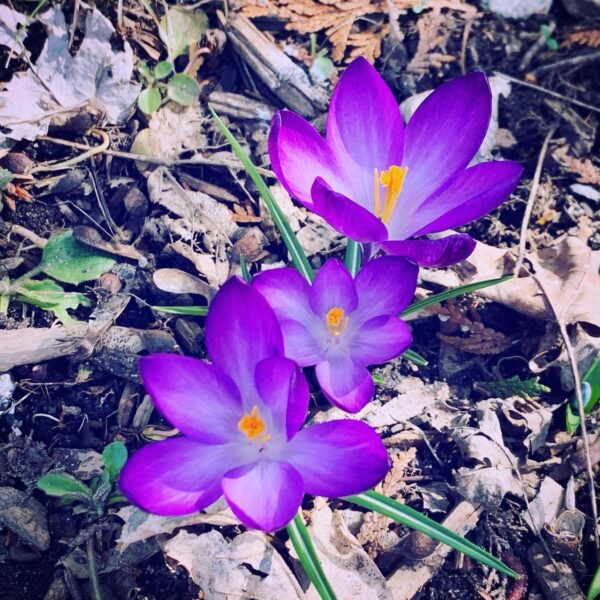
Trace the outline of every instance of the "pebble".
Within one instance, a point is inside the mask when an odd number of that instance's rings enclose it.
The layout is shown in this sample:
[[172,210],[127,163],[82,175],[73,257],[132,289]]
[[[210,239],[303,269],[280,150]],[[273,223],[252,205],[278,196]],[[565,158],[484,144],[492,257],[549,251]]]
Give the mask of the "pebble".
[[583,197],[594,202],[600,202],[600,191],[592,186],[583,184],[576,184],[578,183],[570,185],[570,189],[575,195]]
[[482,2],[483,5],[496,14],[506,18],[521,19],[527,18],[536,14],[547,14],[552,4],[552,0],[490,0],[487,2]]
[[0,522],[27,544],[42,551],[47,550],[50,544],[50,537],[48,529],[46,510],[43,505],[34,498],[25,493],[14,488],[5,486],[0,488]]

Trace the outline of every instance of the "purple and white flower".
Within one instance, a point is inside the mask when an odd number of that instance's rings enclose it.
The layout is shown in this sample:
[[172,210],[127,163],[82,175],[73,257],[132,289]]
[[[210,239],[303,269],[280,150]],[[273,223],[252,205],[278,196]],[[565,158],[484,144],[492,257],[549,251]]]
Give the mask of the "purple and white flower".
[[456,234],[433,240],[415,238],[463,225],[484,215],[499,206],[515,188],[522,173],[522,165],[508,161],[490,161],[467,167],[484,139],[491,116],[491,93],[487,77],[480,72],[468,74],[443,85],[424,100],[405,127],[395,98],[377,71],[363,58],[356,58],[340,78],[333,95],[328,116],[325,139],[303,118],[288,110],[279,111],[273,119],[269,142],[269,152],[273,170],[290,195],[314,212],[320,215],[342,234],[358,242],[374,243],[387,253],[406,257],[424,266],[446,266],[466,258],[474,249],[475,241],[467,234]]
[[337,420],[302,428],[307,415],[309,396],[308,385],[299,367],[284,355],[281,329],[273,311],[259,292],[235,277],[224,285],[214,298],[207,319],[205,338],[210,362],[169,354],[155,354],[141,359],[140,366],[143,381],[159,412],[181,432],[184,436],[149,444],[132,456],[121,473],[120,488],[129,500],[147,511],[164,515],[180,515],[202,510],[223,495],[238,518],[249,527],[270,531],[283,527],[292,520],[300,506],[305,493],[331,497],[346,496],[364,491],[383,479],[390,465],[384,445],[375,431],[364,423],[352,420]]
[[369,261],[353,278],[344,264],[336,259],[331,259],[320,269],[311,285],[296,271],[290,268],[280,268],[262,272],[254,278],[252,285],[261,292],[274,310],[282,329],[286,355],[302,367],[316,365],[316,375],[323,392],[332,403],[349,412],[357,412],[374,397],[375,385],[367,366],[382,363],[398,356],[405,351],[413,339],[406,324],[399,319],[399,314],[411,301],[415,292],[418,268],[414,263],[399,257],[385,256]]

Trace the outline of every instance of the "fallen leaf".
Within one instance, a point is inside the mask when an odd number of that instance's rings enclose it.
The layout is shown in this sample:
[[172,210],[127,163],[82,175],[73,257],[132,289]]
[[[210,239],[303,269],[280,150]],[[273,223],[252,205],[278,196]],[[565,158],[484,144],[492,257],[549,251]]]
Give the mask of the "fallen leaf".
[[200,587],[207,600],[240,600],[240,598],[251,598],[257,600],[287,600],[302,599],[304,595],[298,582],[281,556],[268,541],[267,535],[257,531],[246,531],[229,542],[219,531],[213,530],[205,534],[197,535],[182,531],[162,545],[165,554],[185,567],[193,581]]
[[131,544],[159,535],[170,533],[176,529],[201,524],[208,524],[216,526],[222,526],[235,525],[239,523],[222,498],[203,511],[190,515],[171,517],[163,516],[147,513],[139,508],[130,505],[122,508],[115,514],[124,521],[120,536],[117,542],[117,547],[121,552]]
[[205,282],[194,276],[178,269],[170,268],[165,268],[154,271],[153,278],[154,283],[160,290],[176,294],[197,294],[209,299],[215,294]]
[[[386,587],[386,580],[376,565],[355,537],[348,529],[338,511],[332,511],[324,498],[315,498],[315,508],[311,512],[309,530],[323,568],[339,600],[355,600],[356,598],[383,599],[392,598]],[[318,600],[320,597],[315,587],[311,585],[306,594],[306,600]]]
[[140,84],[131,81],[133,70],[133,53],[129,43],[123,42],[121,51],[112,50],[111,39],[115,31],[110,21],[94,8],[86,14],[84,38],[76,55],[72,57],[69,50],[69,34],[64,14],[59,6],[55,6],[41,15],[39,19],[48,29],[48,37],[35,66],[35,74],[31,71],[17,72],[0,93],[0,124],[8,130],[6,137],[16,140],[25,139],[34,140],[39,135],[46,134],[55,114],[71,111],[80,111],[87,104],[94,103],[102,108],[110,124],[120,124],[126,119],[132,109],[141,88]]
[[545,525],[553,522],[563,505],[564,491],[563,487],[550,477],[544,477],[537,495],[534,499],[529,502],[529,507],[522,512],[522,517],[535,534],[539,534]]
[[523,494],[522,486],[514,474],[514,468],[517,463],[515,457],[505,445],[503,439],[499,421],[495,411],[483,408],[478,411],[478,428],[469,427],[457,428],[451,432],[452,437],[459,447],[465,459],[471,459],[479,463],[475,468],[460,467],[455,475],[455,483],[457,491],[465,498],[474,504],[479,504],[489,511],[497,509],[507,492],[519,496]]

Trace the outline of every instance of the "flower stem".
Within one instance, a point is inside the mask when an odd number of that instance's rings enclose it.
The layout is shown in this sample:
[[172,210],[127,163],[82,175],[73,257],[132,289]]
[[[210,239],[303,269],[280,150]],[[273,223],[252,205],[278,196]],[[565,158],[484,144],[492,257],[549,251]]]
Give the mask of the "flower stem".
[[345,262],[346,266],[350,272],[351,276],[355,276],[360,268],[361,262],[361,253],[362,249],[360,243],[355,241],[348,238],[346,251]]
[[97,569],[96,558],[94,547],[94,536],[92,535],[88,540],[86,545],[88,564],[88,568],[93,594],[94,600],[103,600],[100,585]]

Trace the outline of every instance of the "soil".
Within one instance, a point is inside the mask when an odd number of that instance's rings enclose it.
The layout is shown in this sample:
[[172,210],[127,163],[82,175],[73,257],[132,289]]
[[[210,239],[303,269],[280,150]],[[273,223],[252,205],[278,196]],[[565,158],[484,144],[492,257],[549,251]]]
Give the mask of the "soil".
[[[48,550],[32,549],[7,529],[0,528],[0,599],[17,600],[90,597],[87,581],[68,574],[64,559],[75,548],[85,549],[85,534],[93,522],[35,489],[36,480],[57,464],[56,451],[62,449],[99,451],[116,438],[126,443],[131,453],[145,443],[130,419],[118,425],[124,390],[132,381],[103,368],[90,356],[61,358],[45,363],[16,367],[10,374],[16,386],[13,409],[0,415],[0,484],[29,493],[46,507],[51,541]],[[462,299],[453,303],[464,315],[476,310],[483,324],[512,338],[512,345],[501,353],[479,356],[459,352],[453,360],[470,365],[451,372],[442,358],[452,353],[437,336],[442,322],[436,318],[420,320],[414,328],[414,349],[429,361],[423,368],[399,359],[393,366],[399,376],[415,375],[427,383],[445,380],[457,396],[475,403],[483,397],[471,389],[473,380],[485,380],[499,367],[502,377],[531,377],[527,362],[546,331],[546,325],[498,304]],[[510,199],[492,214],[462,229],[482,242],[501,247],[515,247],[542,142],[551,124],[558,127],[555,138],[563,138],[570,148],[585,147],[571,125],[547,105],[547,94],[514,84],[510,95],[500,102],[499,127],[512,133],[515,142],[501,150],[502,158],[520,161],[525,167],[524,179]],[[486,512],[468,538],[497,554],[509,553],[524,566],[530,586],[525,596],[510,595],[511,584],[504,579],[489,591],[490,570],[468,560],[459,562],[454,552],[416,597],[433,600],[541,597],[528,558],[528,548],[539,539],[522,522],[523,501],[508,495],[495,512]],[[550,13],[513,21],[484,11],[471,25],[466,56],[466,70],[498,71],[522,80],[538,68],[589,51],[576,45],[555,50],[542,46],[524,71],[520,66],[524,56],[539,37],[541,24],[556,23],[555,37],[561,44],[573,30],[600,28],[599,23],[570,17],[557,0]],[[44,195],[38,188],[31,203],[17,201],[14,212],[5,206],[0,216],[0,257],[21,256],[25,261],[11,276],[19,276],[38,263],[41,251],[7,232],[17,224],[44,238],[68,226],[105,224],[89,185]],[[151,275],[156,268],[177,268],[196,274],[193,265],[147,235],[138,236],[134,245],[150,260],[144,269],[137,269],[128,289],[134,298],[119,316],[116,325],[156,332],[168,332],[189,354],[204,355],[201,346],[188,343],[182,332],[191,329],[201,338],[203,317],[175,317],[151,310],[151,305],[196,303],[198,296],[166,294],[154,286]],[[165,557],[159,548],[148,557],[100,577],[107,598],[147,600],[184,600],[205,597],[182,566]],[[543,247],[579,227],[582,213],[592,224],[599,222],[598,205],[575,198],[569,188],[579,177],[548,156],[544,165],[543,179],[550,191],[549,207],[556,212],[548,224],[537,213],[530,226],[531,240]],[[458,59],[418,74],[404,72],[406,62],[392,58],[375,63],[400,100],[460,75],[459,60],[465,22],[453,12],[455,23],[443,52]],[[596,62],[544,72],[534,82],[563,96],[591,104],[598,103],[600,88]],[[117,225],[127,230],[128,218],[106,176],[123,179],[147,195],[146,181],[131,160],[106,156],[96,159],[95,168]],[[247,90],[240,60],[227,44],[222,54],[208,63],[202,75],[205,92],[214,87],[243,94]],[[434,447],[444,466],[434,461],[427,447],[418,448],[414,473],[451,484],[462,459],[457,447],[441,435]],[[6,315],[0,315],[0,328],[49,327],[55,321],[51,312],[13,302]],[[122,522],[112,509],[95,522],[95,548],[102,566],[115,550]],[[540,401],[555,411],[548,440],[563,429],[565,396],[557,369],[542,372],[540,382],[553,390]],[[268,164],[265,141],[266,125],[232,120],[229,124],[251,149],[256,164]],[[42,141],[22,141],[12,151],[26,153],[35,163],[72,157],[73,150]],[[225,170],[208,166],[177,169],[221,187],[246,203],[244,193]],[[73,316],[87,322],[97,302],[108,294],[97,281],[64,288],[85,293],[92,307],[78,309]],[[588,524],[579,548],[586,570],[575,575],[585,591],[596,566]],[[410,59],[416,51],[418,14],[409,11],[401,20],[406,58]],[[135,133],[145,122],[138,111],[120,131],[112,131],[119,150],[128,151]],[[589,149],[574,156],[591,157],[598,148],[597,113],[565,103],[595,130]],[[308,37],[282,30],[281,23],[272,29],[275,42],[307,47]],[[6,69],[6,48],[0,47],[0,80],[7,81],[27,64],[13,60]],[[589,514],[590,501],[582,473],[576,479],[575,506]],[[284,247],[278,239],[268,244],[266,263],[285,259]],[[527,459],[520,432],[506,444],[520,458]],[[41,30],[27,41],[34,61],[44,35]],[[99,2],[99,9],[116,24],[116,3]],[[535,457],[540,460],[556,456],[566,461],[570,450],[558,455],[543,447]],[[258,215],[256,191],[250,181],[243,181],[253,200],[252,210]],[[206,4],[211,27],[217,27],[216,7]],[[61,136],[76,141],[93,140],[84,135],[61,132]],[[313,379],[315,411],[328,405],[316,392]],[[135,409],[143,395],[141,386],[133,382]],[[30,2],[12,1],[16,10],[31,11]],[[166,429],[167,425],[154,413],[149,424]],[[590,248],[600,249],[600,237],[590,236]],[[164,215],[165,210],[154,205],[148,216]],[[461,499],[457,493],[449,491],[450,507]],[[149,59],[136,43],[133,50],[141,59]],[[69,23],[74,3],[64,2]],[[48,595],[53,581],[62,593]],[[590,435],[596,434],[596,422],[590,417]],[[285,540],[285,533],[278,533],[278,544]],[[422,511],[419,499],[411,503]],[[219,141],[213,129],[210,140]],[[189,531],[206,531],[200,525]],[[430,513],[437,520],[445,515]]]

